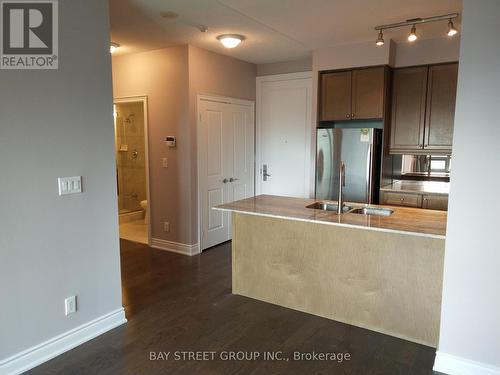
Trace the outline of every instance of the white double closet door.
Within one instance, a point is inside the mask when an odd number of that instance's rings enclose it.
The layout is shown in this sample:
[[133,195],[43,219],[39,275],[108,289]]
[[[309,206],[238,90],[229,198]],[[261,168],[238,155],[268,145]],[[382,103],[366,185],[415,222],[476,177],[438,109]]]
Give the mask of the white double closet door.
[[237,101],[237,102],[209,100],[200,98],[198,102],[199,114],[199,179],[201,222],[201,246],[202,250],[231,239],[231,226],[230,213],[213,210],[212,207],[225,203],[250,197],[254,195],[254,107],[253,102]]

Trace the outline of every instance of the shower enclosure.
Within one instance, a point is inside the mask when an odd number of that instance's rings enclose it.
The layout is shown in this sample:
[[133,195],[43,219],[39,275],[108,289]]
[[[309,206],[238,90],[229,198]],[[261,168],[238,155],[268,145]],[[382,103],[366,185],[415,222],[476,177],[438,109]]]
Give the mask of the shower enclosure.
[[147,164],[146,155],[146,143],[144,107],[143,101],[115,101],[114,107],[115,129],[116,161],[118,200],[119,211],[120,215],[142,210],[141,201],[147,201],[147,187],[146,168]]

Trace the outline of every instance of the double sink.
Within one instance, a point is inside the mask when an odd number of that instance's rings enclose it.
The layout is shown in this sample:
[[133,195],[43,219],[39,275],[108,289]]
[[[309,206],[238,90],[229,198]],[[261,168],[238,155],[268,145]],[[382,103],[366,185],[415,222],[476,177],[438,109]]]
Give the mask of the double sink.
[[[384,216],[390,216],[394,211],[390,209],[386,208],[379,208],[360,206],[349,206],[345,205],[343,208],[343,213],[350,213],[363,215]],[[319,201],[305,207],[305,208],[316,209],[326,211],[333,211],[337,213],[338,205],[334,203],[326,202]]]

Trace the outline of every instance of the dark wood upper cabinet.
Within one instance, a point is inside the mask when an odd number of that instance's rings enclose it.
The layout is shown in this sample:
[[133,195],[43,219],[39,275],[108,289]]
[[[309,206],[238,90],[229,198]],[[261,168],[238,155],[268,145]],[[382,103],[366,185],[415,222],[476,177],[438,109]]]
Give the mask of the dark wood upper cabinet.
[[396,69],[393,74],[392,106],[391,117],[391,142],[390,146],[391,152],[414,150],[419,150],[423,148],[425,121],[425,114],[427,83],[427,67],[414,67],[408,68]]
[[320,74],[320,121],[332,121],[366,119],[383,119],[386,76],[386,67],[376,67],[374,68],[366,68]]
[[437,65],[429,67],[428,76],[427,103],[427,110],[425,128],[425,136],[424,149],[433,150],[447,151],[451,152],[453,135],[455,109],[457,86],[458,68],[458,64],[447,64],[445,65]]
[[351,111],[351,71],[343,71],[339,72],[327,73],[321,75],[321,103],[320,120],[325,121],[346,120],[350,119]]
[[355,70],[352,71],[352,109],[351,118],[356,119],[375,119],[383,117],[384,103],[384,99],[385,67],[378,67],[376,68],[371,68]]
[[452,149],[453,129],[457,87],[458,63],[425,66],[395,69],[393,73],[392,107],[391,120],[391,135],[390,152],[394,154],[403,154],[407,153],[420,154],[450,154]]

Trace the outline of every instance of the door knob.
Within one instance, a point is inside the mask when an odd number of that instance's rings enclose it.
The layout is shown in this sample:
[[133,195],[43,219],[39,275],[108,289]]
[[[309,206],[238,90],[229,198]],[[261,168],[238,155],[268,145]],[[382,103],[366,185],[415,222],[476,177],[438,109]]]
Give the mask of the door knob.
[[226,178],[225,178],[221,181],[225,184],[229,182],[230,181]]
[[263,181],[267,181],[267,178],[271,176],[271,175],[267,173],[268,168],[267,164],[264,164],[263,167]]
[[233,182],[239,180],[238,178],[234,178],[232,177],[228,180],[231,182]]

